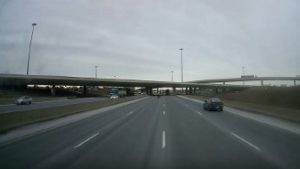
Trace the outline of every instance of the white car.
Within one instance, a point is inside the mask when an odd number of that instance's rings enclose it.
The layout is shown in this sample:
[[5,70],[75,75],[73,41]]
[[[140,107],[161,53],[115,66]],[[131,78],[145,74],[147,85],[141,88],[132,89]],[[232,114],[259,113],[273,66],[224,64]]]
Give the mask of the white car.
[[118,99],[120,97],[117,95],[112,95],[111,94],[110,99]]
[[32,102],[32,98],[28,96],[22,96],[16,100],[16,104],[18,105],[27,104],[31,104]]

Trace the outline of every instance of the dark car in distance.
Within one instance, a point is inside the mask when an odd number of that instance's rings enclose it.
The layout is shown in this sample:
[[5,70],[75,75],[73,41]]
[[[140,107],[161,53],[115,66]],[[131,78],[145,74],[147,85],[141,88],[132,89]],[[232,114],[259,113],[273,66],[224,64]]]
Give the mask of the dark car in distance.
[[207,99],[204,101],[203,108],[204,110],[213,111],[213,110],[218,111],[223,111],[223,102],[218,98],[209,98],[211,99]]

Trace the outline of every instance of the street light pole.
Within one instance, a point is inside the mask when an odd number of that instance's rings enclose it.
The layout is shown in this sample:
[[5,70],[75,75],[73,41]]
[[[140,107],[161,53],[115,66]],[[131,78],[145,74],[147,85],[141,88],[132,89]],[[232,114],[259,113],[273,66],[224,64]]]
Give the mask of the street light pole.
[[95,78],[97,78],[97,70],[98,66],[96,64],[95,66]]
[[242,75],[245,75],[245,66],[242,66]]
[[181,51],[181,82],[183,82],[183,48],[178,49]]
[[32,23],[32,30],[29,46],[28,56],[27,69],[27,75],[29,75],[29,71],[30,61],[31,50],[33,35],[34,31],[34,27],[38,24],[35,23]]
[[171,80],[173,83],[173,72],[175,71],[171,71]]
[[[242,66],[242,76],[245,76],[245,66]],[[243,85],[245,85],[245,81],[243,81]]]

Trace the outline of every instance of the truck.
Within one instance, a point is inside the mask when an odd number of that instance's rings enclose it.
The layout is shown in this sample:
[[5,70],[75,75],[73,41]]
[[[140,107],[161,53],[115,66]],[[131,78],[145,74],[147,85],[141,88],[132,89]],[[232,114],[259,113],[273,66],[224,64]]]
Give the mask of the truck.
[[115,95],[120,96],[118,97],[123,97],[127,96],[127,90],[124,89],[112,88],[109,93],[110,96]]
[[255,78],[255,76],[253,75],[242,75],[241,78]]
[[127,96],[127,91],[125,90],[118,90],[118,95],[119,97],[123,97]]

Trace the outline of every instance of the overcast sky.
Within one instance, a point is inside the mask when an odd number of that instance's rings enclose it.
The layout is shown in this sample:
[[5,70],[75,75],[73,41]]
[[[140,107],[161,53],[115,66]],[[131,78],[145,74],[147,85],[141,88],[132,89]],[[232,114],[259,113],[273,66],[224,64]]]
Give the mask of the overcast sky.
[[174,80],[180,81],[180,53],[179,48],[184,48],[183,54],[184,66],[184,80],[191,80],[234,77],[240,77],[244,65],[246,74],[254,74],[260,76],[294,76],[300,74],[300,0],[294,0],[140,0],[4,0],[0,0],[0,73],[26,74],[26,70],[29,41],[33,22],[37,23],[34,34],[31,57],[30,74],[94,77],[95,65],[99,65],[99,77],[110,78],[114,76],[118,78],[171,80],[171,71],[174,70]]

